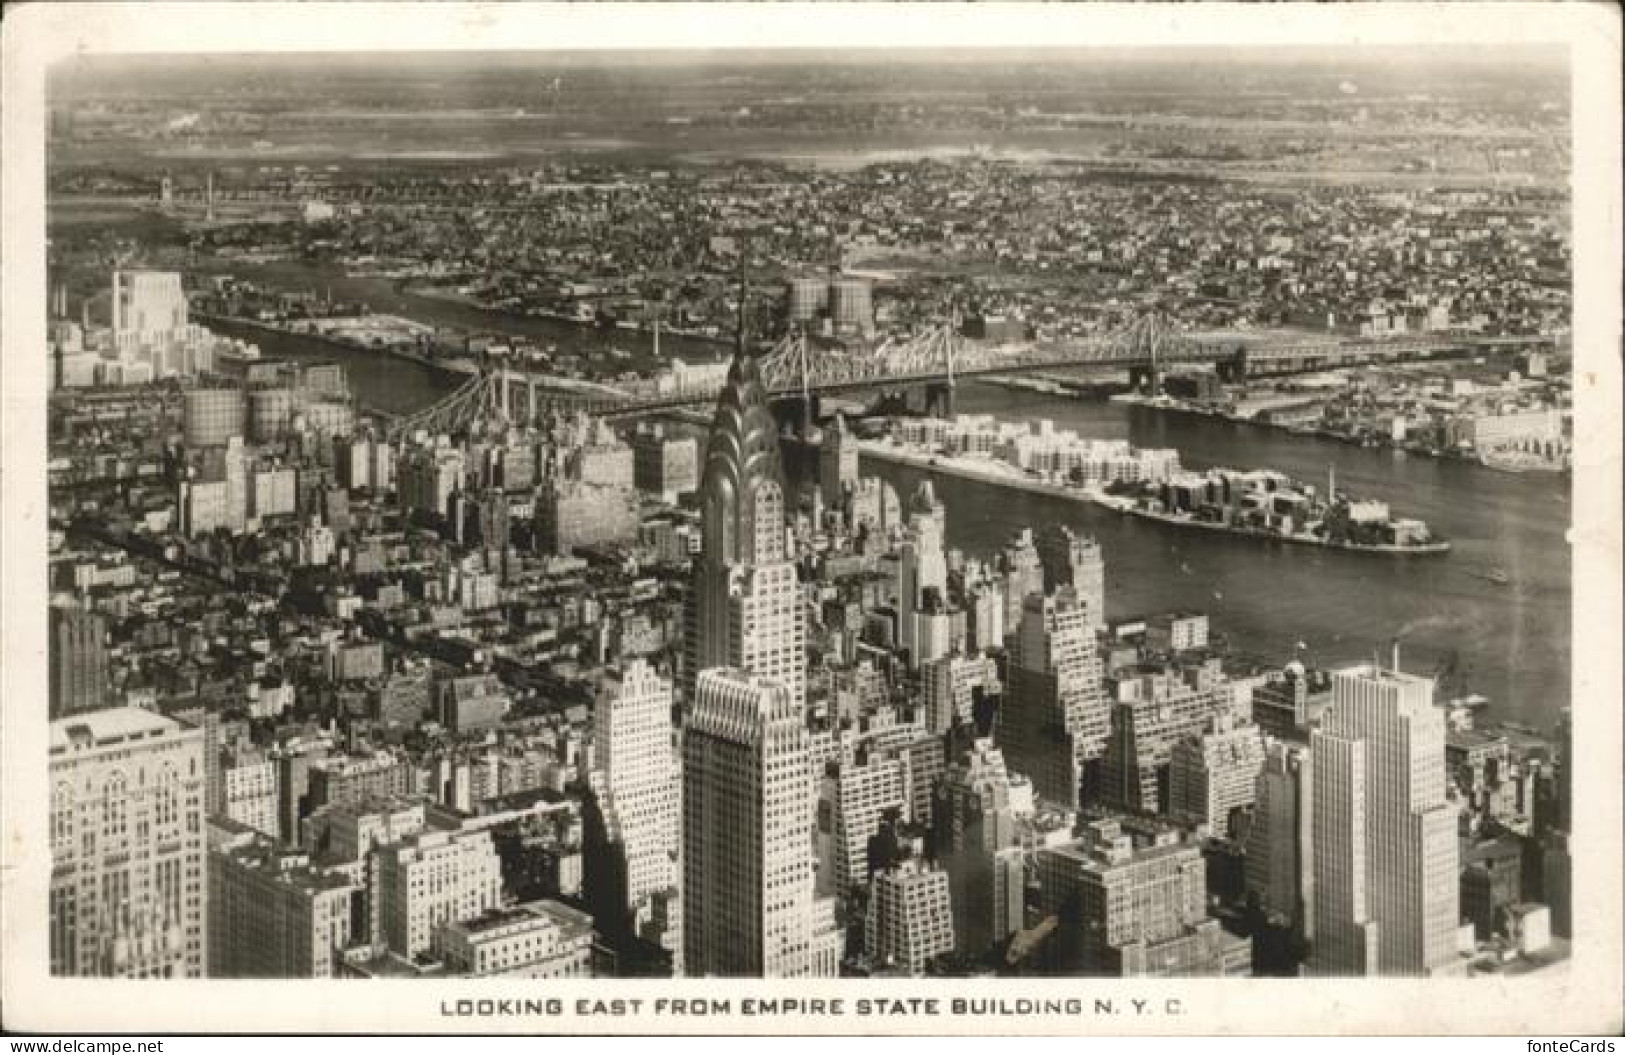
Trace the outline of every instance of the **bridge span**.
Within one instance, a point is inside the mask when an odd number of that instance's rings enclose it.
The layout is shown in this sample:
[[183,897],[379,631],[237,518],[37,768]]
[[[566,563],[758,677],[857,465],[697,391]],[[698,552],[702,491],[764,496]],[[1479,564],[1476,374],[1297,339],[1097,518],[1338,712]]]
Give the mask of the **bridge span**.
[[[1389,337],[1323,338],[1263,334],[1246,336],[1202,334],[1177,329],[1155,312],[1117,330],[1074,342],[994,344],[964,338],[952,322],[940,324],[908,340],[888,340],[871,349],[822,348],[793,332],[760,353],[761,377],[771,399],[802,403],[803,413],[813,413],[818,396],[865,389],[896,393],[925,388],[928,412],[951,413],[953,385],[960,379],[1086,367],[1127,368],[1133,388],[1156,390],[1167,367],[1212,364],[1225,381],[1374,363],[1407,361],[1512,349],[1552,348],[1561,341],[1550,335],[1485,336],[1456,333],[1435,333]],[[721,390],[720,381],[678,386],[668,378],[609,385],[523,373],[501,367],[480,372],[434,406],[391,422],[390,433],[398,437],[420,429],[450,431],[473,420],[499,414],[510,419],[532,419],[547,409],[581,410],[609,418],[628,417],[712,404]]]

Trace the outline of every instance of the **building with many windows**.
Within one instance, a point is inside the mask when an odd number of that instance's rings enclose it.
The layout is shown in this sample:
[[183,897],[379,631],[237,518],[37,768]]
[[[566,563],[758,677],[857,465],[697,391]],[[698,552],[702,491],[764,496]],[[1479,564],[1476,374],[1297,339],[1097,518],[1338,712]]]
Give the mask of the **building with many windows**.
[[718,401],[711,430],[701,488],[702,550],[695,564],[686,625],[685,676],[691,689],[700,672],[713,667],[734,667],[778,682],[786,688],[798,713],[805,698],[804,616],[797,572],[789,554],[785,489],[779,457],[777,425],[767,404],[756,360],[740,348]]
[[1261,732],[1250,721],[1239,721],[1229,711],[1217,715],[1206,730],[1183,737],[1172,748],[1169,766],[1169,813],[1176,821],[1205,828],[1212,835],[1223,838],[1233,834],[1237,814],[1253,806],[1256,794],[1256,780],[1263,765],[1265,746]]
[[923,866],[917,861],[907,861],[875,875],[869,897],[864,932],[865,957],[874,969],[896,969],[915,975],[923,974],[931,960],[954,949],[955,943],[949,881],[945,872]]
[[50,609],[49,698],[49,715],[53,719],[99,709],[105,704],[109,690],[106,639],[106,621],[99,613],[79,607],[53,605]]
[[782,682],[736,669],[707,669],[698,678],[697,695],[683,735],[683,879],[685,970],[694,976],[806,977],[831,960],[821,946],[839,935],[817,928],[812,843],[810,833],[812,792],[807,727],[798,701]]
[[399,956],[410,958],[424,952],[441,952],[438,943],[443,938],[442,924],[474,918],[501,903],[501,863],[489,831],[425,831],[378,850],[372,891],[379,923],[378,942]]
[[52,870],[49,895],[51,971],[54,975],[132,978],[203,977],[206,935],[203,732],[144,709],[118,706],[52,721],[49,732],[50,827]]
[[886,753],[860,748],[853,760],[829,762],[821,784],[818,806],[817,837],[821,879],[827,884],[826,889],[844,898],[854,887],[865,885],[869,879],[868,845],[888,810],[900,815],[908,811],[909,766],[905,760]]
[[1177,830],[1131,827],[1115,818],[1090,822],[1081,840],[1064,846],[1042,848],[1034,856],[1038,915],[1056,920],[1048,965],[1061,973],[1126,977],[1246,976],[1251,970],[1251,943],[1224,930],[1218,921],[1208,916],[1206,868],[1199,847],[1182,840]]
[[1313,780],[1312,872],[1315,940],[1309,966],[1314,975],[1429,975],[1449,972],[1457,968],[1456,937],[1459,909],[1457,813],[1446,797],[1444,712],[1433,705],[1433,680],[1370,664],[1334,673],[1332,705],[1311,737]]
[[1254,813],[1247,837],[1246,882],[1248,893],[1273,925],[1295,929],[1305,937],[1313,937],[1314,895],[1310,868],[1313,842],[1312,811],[1312,764],[1307,746],[1279,741],[1269,743],[1256,782]]
[[989,739],[981,739],[933,785],[930,854],[946,870],[950,887],[955,936],[959,950],[977,956],[1023,926],[1025,880],[1018,840],[1019,804],[1015,801],[1002,752]]
[[673,956],[675,969],[680,973],[682,948],[679,876],[682,781],[674,741],[672,684],[645,661],[633,660],[616,676],[607,677],[599,686],[594,713],[594,760],[589,779],[596,812],[595,833],[602,843],[591,856],[589,889],[604,905],[594,911],[615,915],[617,924],[666,948]]
[[212,978],[335,978],[343,961],[343,951],[368,935],[362,912],[363,887],[340,871],[314,868],[307,853],[278,849],[273,840],[257,832],[236,830],[224,836],[208,855],[209,906],[208,976]]
[[1069,590],[1052,597],[1031,593],[1022,604],[1021,618],[1012,637],[1007,670],[1007,692],[997,718],[996,737],[1011,768],[1030,776],[1039,797],[1065,808],[1077,808],[1085,767],[1100,757],[1108,735],[1108,713],[1093,630],[1087,610]]
[[589,915],[556,901],[542,899],[506,908],[496,907],[470,918],[448,922],[440,926],[439,944],[448,972],[466,976],[541,979],[592,977],[593,926]]

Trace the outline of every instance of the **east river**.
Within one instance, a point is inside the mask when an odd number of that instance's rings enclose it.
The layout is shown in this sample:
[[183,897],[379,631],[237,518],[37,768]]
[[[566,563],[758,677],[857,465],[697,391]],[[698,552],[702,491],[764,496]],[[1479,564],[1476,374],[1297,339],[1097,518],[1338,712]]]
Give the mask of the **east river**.
[[[1355,554],[1184,530],[1077,503],[953,477],[936,478],[937,495],[947,504],[949,542],[970,552],[992,554],[1017,529],[1059,520],[1100,540],[1106,560],[1109,617],[1182,609],[1206,611],[1234,649],[1280,663],[1298,656],[1323,666],[1357,660],[1400,638],[1404,669],[1433,675],[1453,652],[1457,676],[1450,693],[1489,696],[1494,716],[1549,728],[1570,697],[1571,560],[1566,536],[1570,514],[1568,478],[1553,474],[1503,474],[1471,464],[1353,446],[1239,423],[1098,401],[1051,397],[982,384],[961,384],[957,409],[1009,419],[1048,418],[1083,435],[1126,439],[1136,446],[1177,448],[1186,466],[1268,467],[1319,482],[1335,464],[1339,490],[1388,501],[1398,516],[1420,517],[1455,546],[1446,556],[1398,557]],[[341,360],[362,402],[398,413],[428,404],[460,382],[457,376],[381,353],[344,349],[316,339],[245,331],[268,355]],[[375,308],[445,324],[503,329],[509,318],[414,297],[408,302],[383,296],[390,284],[370,279],[366,290]],[[647,341],[642,335],[588,331],[560,323],[530,324],[562,344]],[[865,471],[892,480],[906,500],[923,471],[866,458]],[[1508,574],[1504,585],[1471,574],[1497,568]]]

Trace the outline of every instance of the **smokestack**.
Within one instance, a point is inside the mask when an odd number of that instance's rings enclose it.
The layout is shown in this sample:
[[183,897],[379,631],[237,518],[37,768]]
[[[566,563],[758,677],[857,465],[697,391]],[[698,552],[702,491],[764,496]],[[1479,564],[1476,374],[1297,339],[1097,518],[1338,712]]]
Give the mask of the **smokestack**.
[[1395,673],[1399,673],[1401,669],[1400,664],[1400,642],[1398,638],[1395,638],[1392,643],[1392,669]]

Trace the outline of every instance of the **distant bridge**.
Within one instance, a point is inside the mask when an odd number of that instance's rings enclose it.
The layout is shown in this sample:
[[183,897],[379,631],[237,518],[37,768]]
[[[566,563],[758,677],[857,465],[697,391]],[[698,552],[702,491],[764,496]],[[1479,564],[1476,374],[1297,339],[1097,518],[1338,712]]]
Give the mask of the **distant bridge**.
[[[1157,387],[1166,367],[1209,363],[1227,381],[1381,362],[1396,362],[1511,348],[1553,347],[1559,339],[1545,335],[1486,337],[1458,334],[1433,334],[1377,338],[1244,337],[1193,333],[1176,329],[1159,313],[1143,315],[1120,329],[1073,342],[994,344],[964,338],[952,322],[941,324],[907,340],[888,340],[871,349],[826,349],[810,344],[802,333],[791,333],[760,356],[761,377],[771,399],[799,402],[810,412],[819,395],[866,389],[888,391],[927,390],[927,410],[951,413],[953,387],[958,379],[1082,367],[1127,368],[1133,388]],[[613,385],[581,383],[499,368],[480,372],[437,404],[391,423],[390,433],[398,437],[418,430],[449,431],[484,418],[532,419],[546,409],[581,410],[604,417],[626,417],[712,404],[723,386],[716,381],[680,386],[663,379]]]

